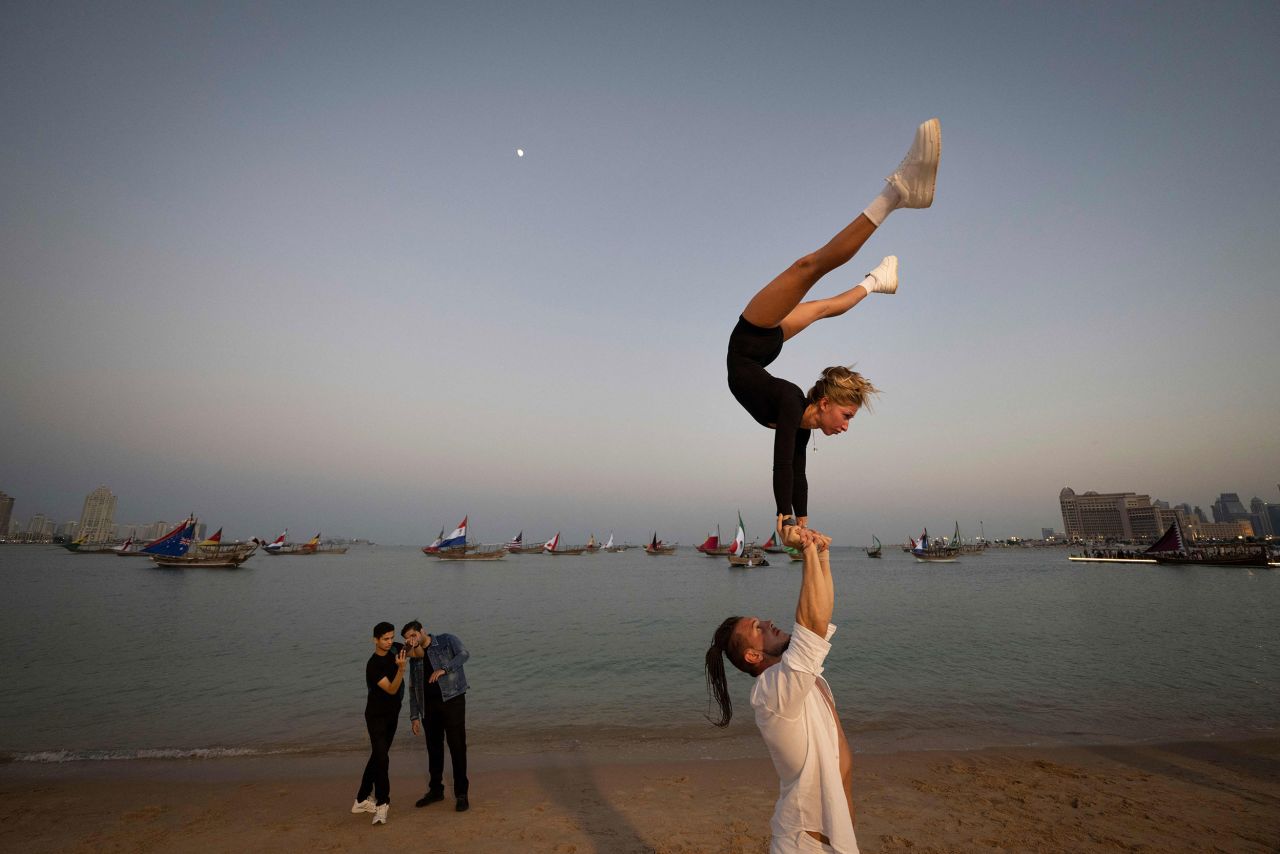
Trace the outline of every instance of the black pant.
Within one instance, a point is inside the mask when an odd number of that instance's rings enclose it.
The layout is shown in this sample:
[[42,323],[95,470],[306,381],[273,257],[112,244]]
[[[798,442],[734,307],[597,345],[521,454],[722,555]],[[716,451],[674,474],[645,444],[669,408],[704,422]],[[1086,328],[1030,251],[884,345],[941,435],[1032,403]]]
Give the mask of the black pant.
[[443,793],[444,744],[446,740],[451,758],[455,797],[465,797],[468,793],[465,722],[465,693],[446,701],[429,697],[424,701],[423,723],[429,763],[429,792]]
[[361,785],[355,800],[363,801],[373,792],[376,796],[376,804],[381,805],[389,803],[389,751],[396,732],[399,714],[397,709],[397,713],[389,715],[366,712],[365,718],[371,745],[371,753],[364,770]]

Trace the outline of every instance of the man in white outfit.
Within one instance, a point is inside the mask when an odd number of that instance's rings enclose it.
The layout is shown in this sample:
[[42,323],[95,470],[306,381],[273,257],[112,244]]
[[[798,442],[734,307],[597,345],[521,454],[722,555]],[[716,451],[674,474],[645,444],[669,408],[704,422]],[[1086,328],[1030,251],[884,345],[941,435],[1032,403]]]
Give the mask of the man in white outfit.
[[706,675],[709,693],[721,709],[717,726],[727,726],[733,712],[722,656],[756,680],[750,696],[756,723],[768,747],[780,781],[780,793],[771,821],[771,854],[817,851],[857,854],[851,786],[852,774],[851,752],[837,714],[830,687],[821,674],[836,626],[830,623],[835,601],[829,558],[830,538],[785,519],[781,528],[784,544],[803,549],[804,563],[801,588],[792,633],[782,631],[770,621],[752,617],[730,617],[721,624],[706,655]]

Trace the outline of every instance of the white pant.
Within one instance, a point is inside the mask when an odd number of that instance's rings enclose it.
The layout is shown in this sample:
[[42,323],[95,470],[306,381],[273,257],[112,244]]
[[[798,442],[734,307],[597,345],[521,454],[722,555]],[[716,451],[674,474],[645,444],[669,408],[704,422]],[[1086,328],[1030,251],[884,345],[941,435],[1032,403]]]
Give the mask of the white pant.
[[771,836],[769,854],[808,854],[812,852],[825,852],[829,853],[837,851],[829,845],[823,843],[803,831],[781,837],[777,836]]

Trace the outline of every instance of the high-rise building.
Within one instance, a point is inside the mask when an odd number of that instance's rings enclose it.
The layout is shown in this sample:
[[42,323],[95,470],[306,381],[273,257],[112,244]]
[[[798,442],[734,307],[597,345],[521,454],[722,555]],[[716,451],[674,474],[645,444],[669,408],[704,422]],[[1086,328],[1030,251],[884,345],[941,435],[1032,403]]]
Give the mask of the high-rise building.
[[63,523],[59,528],[58,526],[57,535],[66,540],[74,540],[78,522],[74,520]]
[[1253,526],[1256,536],[1268,536],[1275,533],[1270,524],[1267,512],[1267,504],[1261,499],[1255,496],[1250,502],[1249,511],[1249,518]]
[[1102,494],[1092,491],[1077,495],[1070,487],[1064,487],[1060,494],[1060,502],[1065,532],[1068,539],[1153,539],[1161,535],[1173,521],[1175,514],[1172,510],[1153,505],[1148,495],[1129,493],[1116,493]]
[[113,535],[114,521],[114,513],[117,499],[105,485],[98,487],[86,496],[78,526],[80,540],[87,543],[106,542],[110,541]]
[[1222,493],[1212,506],[1212,510],[1215,522],[1229,522],[1248,518],[1248,511],[1240,500],[1237,493]]
[[31,519],[28,525],[26,533],[37,539],[42,535],[47,518],[44,513],[37,513]]
[[10,530],[10,523],[12,519],[12,511],[14,504],[14,498],[0,491],[0,537],[7,537]]
[[1266,506],[1266,514],[1273,536],[1280,536],[1280,504],[1274,504],[1268,503]]

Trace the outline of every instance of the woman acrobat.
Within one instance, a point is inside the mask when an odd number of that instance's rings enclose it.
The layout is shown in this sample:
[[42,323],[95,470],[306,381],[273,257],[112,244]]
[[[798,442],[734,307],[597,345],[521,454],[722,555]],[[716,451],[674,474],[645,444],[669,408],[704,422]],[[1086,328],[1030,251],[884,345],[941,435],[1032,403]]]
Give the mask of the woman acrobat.
[[[807,481],[805,471],[805,449],[812,430],[819,429],[826,435],[843,434],[860,407],[879,390],[863,376],[843,366],[828,367],[806,396],[795,384],[772,376],[765,368],[778,357],[785,342],[819,319],[842,315],[871,293],[895,294],[898,285],[897,256],[887,256],[857,286],[831,298],[803,301],[810,289],[828,273],[849,261],[891,212],[900,208],[927,208],[932,204],[941,145],[940,122],[934,117],[919,126],[909,151],[880,193],[862,213],[821,248],[799,259],[762,289],[749,301],[730,337],[727,356],[728,382],[732,394],[758,423],[775,431],[773,473],[773,486],[781,538],[793,546],[807,545]],[[781,531],[788,525],[796,525],[805,533]]]

